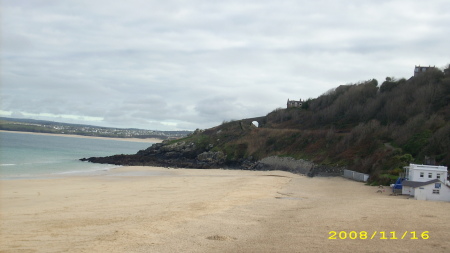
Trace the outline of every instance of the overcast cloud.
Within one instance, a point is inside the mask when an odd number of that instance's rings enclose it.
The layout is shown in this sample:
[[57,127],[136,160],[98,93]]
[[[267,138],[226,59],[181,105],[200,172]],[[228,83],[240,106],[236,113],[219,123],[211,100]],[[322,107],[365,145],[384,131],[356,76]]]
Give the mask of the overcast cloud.
[[3,0],[1,4],[1,115],[119,127],[132,127],[162,130],[190,130],[215,126],[226,120],[262,116],[279,107],[285,107],[287,99],[314,98],[339,85],[377,78],[380,83],[388,76],[409,78],[413,73],[414,65],[434,65],[441,68],[450,62],[450,5],[447,0],[416,1],[412,0],[320,0],[310,1],[298,0],[258,1],[168,0],[163,1],[137,0],[126,1],[88,0],[61,1],[51,0]]

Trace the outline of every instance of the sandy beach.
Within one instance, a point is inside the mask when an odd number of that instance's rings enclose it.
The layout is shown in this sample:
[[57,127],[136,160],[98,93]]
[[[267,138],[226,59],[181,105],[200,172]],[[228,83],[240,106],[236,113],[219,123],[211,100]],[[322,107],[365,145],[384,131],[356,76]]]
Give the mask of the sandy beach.
[[[404,196],[389,196],[389,191],[375,193],[379,189],[339,177],[329,178],[312,178],[280,171],[263,172],[257,171],[172,169],[152,167],[120,167],[102,175],[26,180],[0,180],[0,200],[1,220],[0,252],[450,252],[450,203],[412,200]],[[394,232],[397,239],[384,239],[381,232],[385,232],[385,238],[392,238]],[[424,234],[429,239],[421,239]]]
[[62,134],[42,133],[32,132],[14,131],[10,131],[0,130],[0,132],[20,133],[25,134],[43,135],[52,136],[70,137],[77,138],[90,138],[97,139],[114,140],[123,141],[140,142],[161,143],[162,141],[161,139],[151,138],[142,138],[144,139],[138,138],[120,138],[104,137],[88,136],[69,134]]

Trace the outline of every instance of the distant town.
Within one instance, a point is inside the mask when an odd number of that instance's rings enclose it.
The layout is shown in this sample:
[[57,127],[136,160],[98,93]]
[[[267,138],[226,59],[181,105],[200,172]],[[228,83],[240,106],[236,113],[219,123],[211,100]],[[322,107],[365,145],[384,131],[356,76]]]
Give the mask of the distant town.
[[17,131],[60,134],[71,134],[89,136],[119,138],[155,138],[164,140],[167,139],[177,139],[186,136],[193,131],[167,131],[149,130],[129,128],[114,128],[104,127],[85,125],[64,123],[49,121],[26,119],[20,119],[0,117],[0,130],[11,131]]

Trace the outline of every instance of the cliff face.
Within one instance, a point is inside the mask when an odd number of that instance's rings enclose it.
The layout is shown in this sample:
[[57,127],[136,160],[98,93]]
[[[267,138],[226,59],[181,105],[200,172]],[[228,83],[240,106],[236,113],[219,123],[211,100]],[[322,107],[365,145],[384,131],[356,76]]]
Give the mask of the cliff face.
[[[263,117],[226,122],[221,125],[205,130],[197,130],[192,134],[184,138],[155,145],[134,155],[118,155],[109,157],[83,159],[88,161],[126,165],[147,165],[194,168],[231,168],[261,170],[277,169],[312,175],[336,175],[346,168],[371,175],[371,180],[385,184],[389,183],[402,171],[402,167],[411,162],[419,163],[432,162],[446,166],[450,166],[450,77],[439,70],[434,70],[409,80],[401,79],[396,81],[389,78],[380,87],[375,79],[357,84],[340,86],[315,99],[304,101],[301,108],[278,109]],[[255,120],[259,122],[259,128],[251,123]]]

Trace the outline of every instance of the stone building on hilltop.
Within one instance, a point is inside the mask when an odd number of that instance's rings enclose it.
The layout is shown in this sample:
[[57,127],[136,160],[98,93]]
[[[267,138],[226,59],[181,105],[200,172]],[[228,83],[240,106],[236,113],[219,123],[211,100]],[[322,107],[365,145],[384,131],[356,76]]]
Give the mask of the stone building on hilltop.
[[434,67],[428,66],[429,67],[422,66],[418,65],[420,66],[415,66],[414,71],[414,76],[417,76],[432,69],[434,69],[437,67],[433,66]]
[[301,99],[297,101],[293,100],[289,100],[288,98],[287,103],[287,108],[292,108],[292,107],[296,108],[295,107],[299,108],[303,105],[303,101]]

